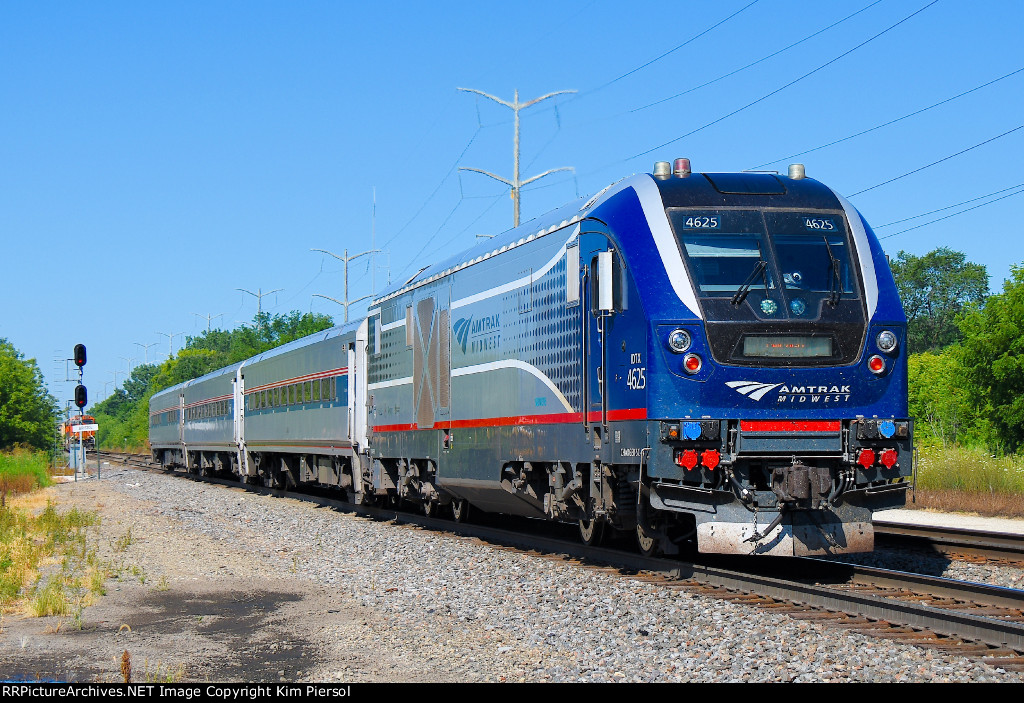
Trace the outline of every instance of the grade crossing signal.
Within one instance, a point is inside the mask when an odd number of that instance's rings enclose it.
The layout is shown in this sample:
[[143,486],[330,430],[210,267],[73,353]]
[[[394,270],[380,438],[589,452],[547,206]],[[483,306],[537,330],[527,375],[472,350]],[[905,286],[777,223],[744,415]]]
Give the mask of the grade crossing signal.
[[87,404],[87,390],[85,386],[81,384],[76,386],[74,394],[74,403],[81,411]]

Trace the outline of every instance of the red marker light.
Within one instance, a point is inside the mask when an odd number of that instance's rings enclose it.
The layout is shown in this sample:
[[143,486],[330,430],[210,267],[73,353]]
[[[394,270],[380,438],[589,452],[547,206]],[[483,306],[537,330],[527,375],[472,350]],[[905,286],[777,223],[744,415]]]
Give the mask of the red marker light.
[[887,469],[891,469],[897,462],[898,458],[898,452],[894,449],[889,448],[882,451],[880,457],[880,461]]
[[869,449],[862,449],[858,456],[857,463],[867,469],[874,465],[875,461],[875,454],[873,450]]
[[718,451],[713,449],[708,449],[703,452],[701,456],[701,463],[710,470],[716,468],[720,461],[720,455]]
[[677,453],[675,460],[678,466],[682,466],[688,470],[692,470],[696,467],[698,460],[697,451],[690,449]]
[[881,374],[885,369],[885,360],[880,355],[874,355],[868,359],[868,366],[869,370],[876,374]]
[[692,374],[696,373],[701,369],[702,363],[701,357],[696,354],[690,353],[692,354],[687,354],[683,361],[683,367],[686,372]]

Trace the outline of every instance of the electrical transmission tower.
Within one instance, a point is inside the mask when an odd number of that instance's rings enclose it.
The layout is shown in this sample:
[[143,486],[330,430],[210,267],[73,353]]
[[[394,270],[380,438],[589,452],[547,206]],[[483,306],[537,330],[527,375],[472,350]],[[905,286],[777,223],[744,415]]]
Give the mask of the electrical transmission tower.
[[578,92],[574,90],[556,91],[523,103],[519,103],[518,90],[514,91],[514,98],[512,103],[475,89],[457,88],[461,91],[475,93],[512,109],[514,113],[514,158],[513,177],[511,181],[492,173],[479,169],[460,166],[460,170],[474,171],[490,177],[510,186],[513,203],[514,219],[514,226],[518,226],[520,221],[520,192],[522,187],[552,173],[560,171],[573,171],[573,167],[563,167],[552,169],[524,180],[520,180],[520,118],[519,114],[521,110],[557,95]]
[[311,249],[311,251],[315,251],[327,254],[344,262],[344,301],[340,301],[325,295],[313,294],[314,296],[328,299],[341,305],[344,307],[344,322],[348,322],[349,318],[348,311],[350,306],[367,298],[372,297],[373,293],[354,300],[349,301],[349,262],[359,257],[370,254],[379,253],[380,250],[373,249],[351,256],[348,255],[348,249],[344,250],[344,256],[340,256],[329,251],[321,249]]
[[257,298],[258,302],[258,310],[257,315],[260,315],[262,311],[262,298],[274,293],[282,291],[284,289],[276,289],[267,293],[263,293],[261,288],[258,288],[258,292],[254,293],[245,289],[237,288],[236,290],[249,294]]

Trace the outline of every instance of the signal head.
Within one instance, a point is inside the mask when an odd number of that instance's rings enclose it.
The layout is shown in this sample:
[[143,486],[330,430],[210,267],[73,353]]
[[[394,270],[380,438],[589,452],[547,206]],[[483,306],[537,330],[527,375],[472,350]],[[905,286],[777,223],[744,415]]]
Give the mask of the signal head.
[[86,352],[86,346],[83,344],[76,344],[74,348],[74,363],[79,367],[83,367],[86,363],[87,359]]
[[74,403],[81,411],[87,404],[87,388],[83,385],[80,384],[76,386],[74,394]]

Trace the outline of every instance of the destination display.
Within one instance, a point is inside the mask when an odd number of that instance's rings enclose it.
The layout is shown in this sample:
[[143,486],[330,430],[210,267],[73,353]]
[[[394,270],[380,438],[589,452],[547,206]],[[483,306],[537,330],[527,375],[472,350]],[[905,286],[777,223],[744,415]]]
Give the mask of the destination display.
[[743,355],[750,357],[782,357],[786,358],[801,357],[828,357],[832,355],[832,339],[828,337],[786,336],[746,336],[743,342]]

